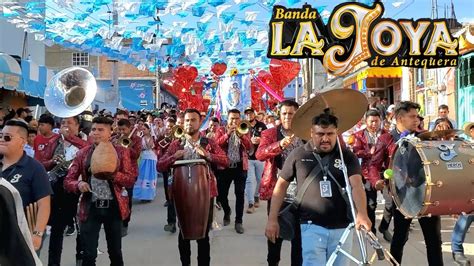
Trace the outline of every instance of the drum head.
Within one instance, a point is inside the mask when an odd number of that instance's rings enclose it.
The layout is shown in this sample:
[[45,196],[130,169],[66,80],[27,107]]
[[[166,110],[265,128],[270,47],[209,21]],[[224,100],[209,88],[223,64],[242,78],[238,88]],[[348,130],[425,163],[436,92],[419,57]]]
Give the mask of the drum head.
[[404,141],[398,148],[394,156],[392,163],[393,174],[392,183],[392,193],[399,209],[404,215],[411,218],[418,216],[423,208],[423,204],[425,200],[426,188],[426,175],[423,164],[423,161],[415,146],[410,141]]
[[172,165],[175,166],[185,165],[192,164],[206,164],[206,160],[202,159],[194,159],[192,160],[180,160],[174,161],[176,162]]

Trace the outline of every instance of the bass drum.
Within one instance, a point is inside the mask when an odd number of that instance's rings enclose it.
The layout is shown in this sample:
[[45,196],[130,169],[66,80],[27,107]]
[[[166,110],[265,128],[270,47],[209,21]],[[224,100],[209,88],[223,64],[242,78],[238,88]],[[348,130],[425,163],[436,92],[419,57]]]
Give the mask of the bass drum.
[[175,206],[180,229],[184,239],[195,240],[204,238],[208,229],[210,205],[209,167],[204,159],[197,159],[195,160],[179,160],[174,163],[173,168],[173,180],[171,188],[173,199]]
[[391,167],[393,175],[390,181],[390,187],[395,204],[403,215],[408,218],[435,215],[446,215],[466,213],[471,213],[474,209],[474,143],[459,141],[434,141],[402,140],[392,158]]

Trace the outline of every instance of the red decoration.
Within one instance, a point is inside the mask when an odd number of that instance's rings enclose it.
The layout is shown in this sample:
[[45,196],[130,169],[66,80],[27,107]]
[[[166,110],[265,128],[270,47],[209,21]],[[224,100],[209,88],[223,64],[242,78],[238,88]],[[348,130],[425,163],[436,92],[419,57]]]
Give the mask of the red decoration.
[[181,66],[175,71],[174,76],[177,82],[178,82],[183,86],[185,90],[189,90],[189,89],[194,82],[198,75],[198,71],[196,67],[192,66]]
[[269,69],[275,83],[278,89],[283,89],[287,85],[295,78],[297,77],[301,69],[299,62],[291,61],[287,60],[271,59]]
[[222,63],[215,63],[211,68],[211,72],[218,76],[224,74],[227,68],[227,67],[226,63],[220,62]]

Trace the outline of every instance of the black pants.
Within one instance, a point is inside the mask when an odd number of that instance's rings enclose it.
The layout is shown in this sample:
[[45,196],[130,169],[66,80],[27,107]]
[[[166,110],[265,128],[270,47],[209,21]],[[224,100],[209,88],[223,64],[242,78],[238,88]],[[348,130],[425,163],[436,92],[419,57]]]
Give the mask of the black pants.
[[[198,262],[198,266],[210,266],[210,250],[209,231],[211,228],[213,217],[213,210],[214,204],[213,199],[211,199],[209,215],[208,220],[208,228],[206,232],[205,238],[196,241],[198,246],[198,256],[197,258]],[[180,259],[183,266],[187,266],[191,265],[191,249],[190,244],[191,240],[184,239],[180,231],[178,235],[178,246],[180,255]]]
[[[441,236],[441,223],[440,216],[434,216],[432,217],[427,217],[419,218],[418,220],[422,230],[427,251],[428,262],[430,266],[443,265],[443,261],[441,245],[442,245]],[[394,258],[401,264],[402,260],[404,246],[408,239],[410,224],[413,219],[405,219],[404,215],[400,211],[395,209],[394,212],[394,232],[390,247],[390,251]]]
[[228,195],[231,183],[234,182],[234,192],[236,197],[235,212],[235,223],[242,223],[243,221],[244,201],[246,180],[247,176],[247,172],[243,171],[242,164],[240,162],[236,168],[228,168],[224,170],[219,171],[217,180],[218,184],[218,200],[221,204],[224,211],[224,216],[229,216],[231,211],[228,199]]
[[394,207],[393,199],[389,192],[388,187],[385,187],[383,191],[383,196],[385,201],[385,205],[382,219],[379,226],[379,231],[383,232],[387,230],[388,230],[389,226],[390,223],[393,215]]
[[122,226],[122,222],[119,211],[117,200],[111,200],[108,208],[96,208],[95,203],[91,203],[87,220],[82,223],[80,227],[81,233],[81,241],[83,245],[84,252],[83,257],[83,262],[82,266],[95,266],[96,262],[99,234],[102,224],[104,224],[105,236],[106,236],[108,252],[111,263],[112,266],[120,266],[124,265],[121,248],[122,244],[121,230]]
[[366,181],[364,184],[366,194],[367,202],[367,212],[368,216],[372,223],[371,231],[375,234],[376,234],[375,223],[376,216],[377,200],[377,190],[371,186],[370,182]]
[[74,227],[74,218],[77,212],[77,208],[78,196],[67,193],[62,189],[55,189],[54,194],[51,200],[51,212],[49,222],[50,227],[51,225],[51,233],[49,241],[48,260],[48,265],[60,265],[61,261],[64,233],[66,226],[70,225],[71,221],[72,221]]
[[166,200],[169,204],[169,196],[168,191],[169,187],[168,186],[169,172],[162,172],[163,180],[164,191]]
[[128,203],[130,211],[130,213],[128,217],[123,221],[123,225],[124,227],[128,227],[129,223],[131,219],[132,211],[133,191],[133,187],[129,188],[126,188],[126,190],[128,194],[128,198],[129,202]]
[[176,212],[173,199],[168,201],[167,212],[167,223],[170,224],[176,224]]
[[[301,266],[303,262],[302,253],[301,233],[301,229],[299,224],[295,224],[295,237],[291,241],[291,266]],[[276,243],[270,242],[272,241],[267,240],[267,246],[268,250],[267,257],[267,261],[269,266],[277,266],[280,260],[281,251],[281,247],[283,242],[283,238],[277,238]],[[269,214],[271,203],[270,199],[267,204],[267,215]],[[280,210],[286,207],[290,203],[283,202],[282,206]]]

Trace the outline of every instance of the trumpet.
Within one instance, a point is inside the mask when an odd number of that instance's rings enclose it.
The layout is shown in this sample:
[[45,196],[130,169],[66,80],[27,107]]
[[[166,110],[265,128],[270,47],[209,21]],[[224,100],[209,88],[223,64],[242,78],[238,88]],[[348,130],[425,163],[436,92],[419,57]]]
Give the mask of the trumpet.
[[240,137],[241,136],[247,134],[251,129],[252,126],[251,126],[250,122],[246,120],[242,120],[239,124],[236,129],[236,131]]

